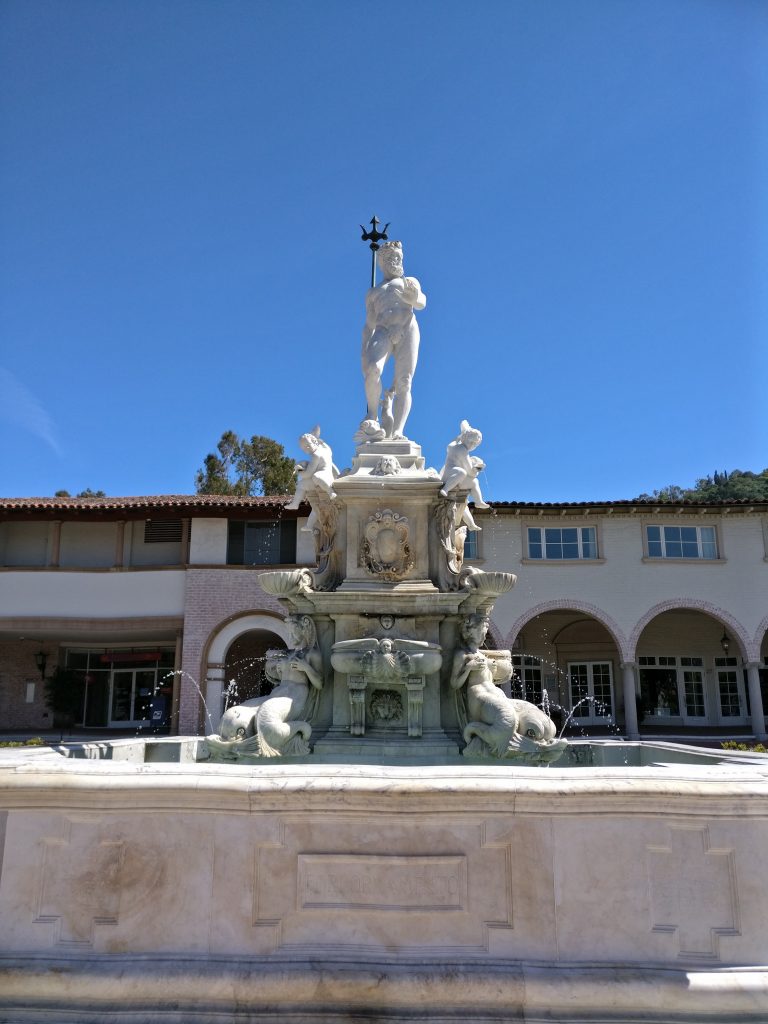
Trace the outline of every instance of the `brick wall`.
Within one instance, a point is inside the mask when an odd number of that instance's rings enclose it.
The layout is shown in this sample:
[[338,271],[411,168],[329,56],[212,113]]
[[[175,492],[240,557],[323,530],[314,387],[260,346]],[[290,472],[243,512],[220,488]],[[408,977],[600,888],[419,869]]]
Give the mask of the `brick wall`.
[[[0,731],[15,730],[43,730],[52,728],[53,716],[44,705],[44,685],[35,661],[35,653],[46,647],[38,640],[0,643]],[[49,676],[56,666],[56,654],[49,651],[45,674]],[[27,683],[34,684],[34,699],[32,703],[26,703]]]
[[204,694],[206,666],[203,662],[205,647],[213,633],[232,618],[254,613],[271,613],[283,619],[285,612],[276,599],[266,594],[258,583],[259,571],[251,568],[236,569],[190,568],[187,573],[185,604],[185,617],[179,716],[179,733],[184,734],[195,734],[200,731],[202,719],[202,707],[197,685]]

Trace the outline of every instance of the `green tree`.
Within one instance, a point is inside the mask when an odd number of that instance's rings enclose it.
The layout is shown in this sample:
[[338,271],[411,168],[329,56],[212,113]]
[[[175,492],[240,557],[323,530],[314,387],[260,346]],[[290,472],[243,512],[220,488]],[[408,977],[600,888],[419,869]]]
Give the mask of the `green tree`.
[[[76,495],[77,498],[101,498],[107,496],[103,490],[94,490],[90,488],[87,488]],[[55,497],[71,497],[70,492],[64,489],[55,491]]]
[[210,453],[205,457],[203,467],[196,473],[196,492],[203,494],[227,494],[247,496],[288,494],[293,492],[295,460],[285,455],[284,446],[265,436],[255,435],[249,440],[242,439],[232,431],[225,431],[217,445],[218,454]]
[[738,470],[726,471],[716,471],[710,476],[698,479],[693,488],[684,489],[676,485],[670,485],[660,490],[654,490],[652,494],[643,493],[634,500],[658,501],[660,503],[687,500],[709,502],[740,500],[751,501],[768,501],[768,467],[759,473]]

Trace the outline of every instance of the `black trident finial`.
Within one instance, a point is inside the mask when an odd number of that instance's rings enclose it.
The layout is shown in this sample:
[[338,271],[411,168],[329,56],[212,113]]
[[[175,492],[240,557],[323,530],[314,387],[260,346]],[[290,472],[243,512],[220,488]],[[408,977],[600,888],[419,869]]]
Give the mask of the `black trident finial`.
[[375,286],[376,253],[380,247],[379,243],[388,239],[387,230],[389,226],[389,222],[385,224],[382,232],[378,232],[378,225],[381,223],[374,214],[370,222],[372,227],[370,231],[366,231],[365,227],[361,223],[362,236],[362,240],[370,243],[369,247],[372,252],[372,264],[371,287]]

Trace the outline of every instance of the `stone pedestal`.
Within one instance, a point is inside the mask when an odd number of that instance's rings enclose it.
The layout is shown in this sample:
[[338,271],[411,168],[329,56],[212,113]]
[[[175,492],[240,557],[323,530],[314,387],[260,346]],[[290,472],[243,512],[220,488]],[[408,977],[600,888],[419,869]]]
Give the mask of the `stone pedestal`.
[[380,476],[397,475],[405,471],[425,471],[425,461],[421,453],[421,446],[405,438],[400,440],[388,439],[370,442],[358,445],[352,465],[352,474],[369,473]]

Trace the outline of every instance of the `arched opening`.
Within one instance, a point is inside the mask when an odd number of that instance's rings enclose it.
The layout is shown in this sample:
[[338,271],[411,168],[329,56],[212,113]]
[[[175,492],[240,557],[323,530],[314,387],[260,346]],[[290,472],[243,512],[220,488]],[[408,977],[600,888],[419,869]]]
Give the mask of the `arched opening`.
[[[225,707],[248,698],[244,694],[248,686],[263,685],[257,669],[267,649],[287,646],[287,628],[284,620],[265,612],[251,612],[225,622],[212,633],[204,657],[206,685],[205,690],[206,717],[205,722],[206,731],[215,733]],[[242,648],[234,647],[239,638],[255,634],[251,640],[243,641]],[[242,674],[243,693],[240,692],[240,669],[244,670]],[[231,679],[235,680],[231,695],[228,691]]]
[[268,650],[287,649],[284,640],[276,633],[262,629],[252,629],[238,635],[228,648],[225,661],[225,707],[264,695],[271,690],[272,684],[267,678],[264,671],[265,657]]
[[621,658],[617,642],[606,626],[595,617],[581,610],[558,608],[539,613],[527,621],[518,633],[513,646],[513,675],[512,696],[538,703],[549,701],[551,716],[560,725],[569,717],[572,725],[576,730],[589,726],[592,733],[607,730],[623,719],[623,701],[620,670]]
[[639,719],[642,732],[672,732],[682,729],[714,734],[746,731],[750,720],[750,708],[743,642],[732,623],[726,623],[704,610],[688,607],[678,607],[660,611],[644,625],[637,640],[636,655],[639,689]]

